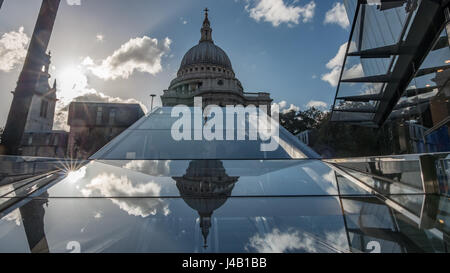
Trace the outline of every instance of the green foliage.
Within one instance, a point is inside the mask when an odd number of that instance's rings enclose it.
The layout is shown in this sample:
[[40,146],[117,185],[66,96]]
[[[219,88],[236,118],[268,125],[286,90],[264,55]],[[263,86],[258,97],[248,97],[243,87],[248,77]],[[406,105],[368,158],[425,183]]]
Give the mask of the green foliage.
[[280,124],[295,135],[306,130],[312,130],[312,134],[310,146],[318,152],[326,156],[339,157],[371,156],[389,154],[395,153],[394,147],[395,147],[391,128],[387,125],[381,128],[372,128],[347,124],[343,123],[330,122],[330,112],[324,112],[314,108],[310,108],[304,111],[291,111],[280,115]]
[[296,111],[292,110],[286,113],[280,113],[280,124],[290,132],[295,135],[300,132],[307,130],[316,129],[320,125],[322,121],[325,116],[325,113],[313,107],[312,107],[304,111]]

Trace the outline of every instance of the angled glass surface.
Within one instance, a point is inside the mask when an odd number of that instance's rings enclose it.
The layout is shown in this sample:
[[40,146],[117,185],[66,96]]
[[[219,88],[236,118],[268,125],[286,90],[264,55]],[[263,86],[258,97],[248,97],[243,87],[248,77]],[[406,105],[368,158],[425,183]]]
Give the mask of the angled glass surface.
[[[187,138],[177,140],[173,135],[172,127],[181,116],[177,113],[175,117],[171,117],[172,107],[162,107],[145,116],[93,155],[90,159],[134,159],[138,160],[147,159],[279,159],[302,158],[320,158],[320,156],[272,119],[275,135],[266,141],[262,138],[259,130],[263,124],[253,116],[246,114],[242,120],[222,108],[225,113],[222,118],[217,117],[218,122],[212,131],[222,137],[209,140],[204,135],[204,127],[211,119],[200,117],[199,123],[201,127],[197,128],[194,114],[196,110],[192,108],[186,108],[191,114],[186,118],[192,128],[180,128],[178,132],[187,132]],[[262,150],[262,145],[269,144],[272,140],[275,150]],[[263,127],[262,131],[271,127],[269,123],[269,127]],[[194,139],[197,134],[199,139]],[[231,125],[227,121],[231,121]]]

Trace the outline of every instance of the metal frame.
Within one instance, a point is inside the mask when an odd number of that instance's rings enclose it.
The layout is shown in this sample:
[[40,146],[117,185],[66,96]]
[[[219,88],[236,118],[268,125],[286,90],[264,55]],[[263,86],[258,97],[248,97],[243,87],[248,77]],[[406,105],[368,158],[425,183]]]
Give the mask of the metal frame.
[[[406,90],[410,82],[416,77],[436,72],[441,69],[450,69],[450,65],[421,69],[420,67],[430,51],[448,46],[448,41],[440,36],[446,21],[444,11],[450,1],[428,0],[422,0],[416,8],[416,12],[410,10],[397,44],[390,45],[364,50],[359,49],[355,52],[349,52],[350,47],[358,20],[360,29],[357,39],[361,42],[357,45],[361,47],[362,36],[364,35],[364,22],[367,0],[358,0],[344,59],[332,108],[331,121],[336,122],[349,122],[359,125],[381,127],[394,109],[404,108],[397,104],[402,96],[410,97],[430,92],[439,87],[429,87]],[[344,72],[348,56],[358,56],[362,59],[367,58],[387,58],[397,56],[396,58],[392,58],[386,74],[349,79],[343,79]],[[363,123],[352,120],[339,119],[333,120],[333,115],[338,112],[353,112],[368,113],[364,111],[358,111],[358,108],[346,110],[336,108],[336,100],[359,102],[377,101],[375,114],[372,119]],[[339,96],[341,83],[383,83],[380,94],[347,96]],[[411,2],[390,0],[381,0],[380,10],[398,7]]]

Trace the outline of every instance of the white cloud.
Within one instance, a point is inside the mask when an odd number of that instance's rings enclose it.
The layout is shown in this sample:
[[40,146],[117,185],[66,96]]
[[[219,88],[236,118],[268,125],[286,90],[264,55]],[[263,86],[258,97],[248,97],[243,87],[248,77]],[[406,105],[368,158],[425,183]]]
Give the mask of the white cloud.
[[165,160],[167,161],[159,160],[132,160],[128,162],[121,168],[124,168],[136,171],[143,173],[152,175],[157,176],[170,176],[170,166],[171,160]]
[[327,24],[337,24],[343,28],[346,29],[348,28],[350,24],[348,18],[344,5],[341,3],[334,3],[332,9],[327,11],[325,16],[324,23]]
[[146,107],[140,101],[133,99],[125,99],[117,97],[111,97],[89,86],[88,79],[84,67],[86,63],[89,63],[88,59],[84,59],[84,62],[80,65],[76,67],[70,67],[56,74],[56,78],[58,79],[57,92],[57,96],[58,100],[56,104],[56,107],[54,123],[54,129],[63,130],[70,130],[67,124],[68,112],[68,105],[73,101],[103,102],[122,103],[139,103],[145,112],[147,111]]
[[336,67],[331,70],[331,71],[327,73],[322,75],[321,79],[324,81],[328,82],[332,87],[336,87],[338,83],[341,69],[341,67]]
[[[347,42],[342,44],[339,49],[336,55],[326,64],[326,68],[332,70],[322,75],[321,78],[324,81],[328,82],[331,86],[336,87],[339,81],[339,78],[344,60],[347,47]],[[345,74],[355,75],[359,73],[362,74],[362,66],[356,65],[345,71]],[[356,49],[356,45],[353,41],[350,46],[350,50],[352,51]]]
[[328,106],[328,104],[322,101],[321,101],[312,100],[307,103],[307,107],[309,108],[313,107],[317,109],[326,109]]
[[331,69],[338,66],[342,66],[345,56],[347,46],[347,42],[343,44],[342,44],[339,49],[337,53],[334,58],[333,58],[326,64],[326,68]]
[[[118,177],[112,174],[103,173],[92,179],[90,183],[81,190],[83,196],[87,197],[92,196],[93,192],[97,192],[104,197],[122,197],[120,198],[110,198],[111,201],[125,211],[130,215],[145,217],[158,214],[168,215],[170,212],[168,205],[161,199],[155,197],[160,195],[161,186],[153,182],[149,182],[135,185],[125,176]],[[154,198],[133,198],[135,197],[152,197]]]
[[159,41],[155,38],[151,38],[147,36],[142,36],[144,37],[131,39],[123,45],[111,55],[97,64],[88,56],[83,63],[95,76],[105,80],[121,78],[127,79],[135,70],[148,73],[153,75],[161,71],[162,71],[161,58],[170,51],[171,40],[168,38]]
[[15,68],[18,64],[22,63],[27,53],[27,45],[29,41],[29,38],[26,33],[25,34],[23,25],[18,31],[13,31],[3,34],[0,39],[0,70],[3,71],[8,72]]
[[291,111],[296,111],[296,112],[300,110],[300,107],[297,106],[293,104],[291,104],[288,106],[287,102],[283,100],[284,101],[282,101],[278,103],[274,103],[272,104],[272,108],[273,108],[275,104],[278,105],[280,113],[285,114]]
[[96,40],[100,42],[103,42],[104,40],[104,35],[102,34],[97,34],[96,36]]
[[297,251],[302,251],[310,253],[346,252],[348,252],[348,244],[344,229],[337,231],[326,232],[324,238],[321,238],[317,235],[309,234],[306,232],[295,231],[291,229],[286,232],[282,232],[275,228],[270,233],[264,234],[264,236],[257,234],[251,237],[248,244],[245,246],[246,250],[254,249],[260,253],[281,253]]
[[13,222],[18,226],[22,225],[21,224],[22,218],[19,209],[16,209],[14,210],[8,214],[3,218],[4,220]]
[[283,23],[287,23],[290,27],[293,24],[299,24],[300,20],[305,23],[311,21],[314,16],[316,3],[312,1],[307,4],[303,6],[289,5],[285,4],[283,0],[257,0],[251,1],[249,0],[245,8],[249,13],[250,17],[258,22],[261,20],[272,23],[273,26],[276,27]]
[[81,0],[66,0],[67,4],[71,6],[75,5],[79,5],[77,6],[81,5]]
[[362,77],[364,76],[363,67],[362,69],[362,64],[356,64],[354,65],[348,69],[345,70],[343,75],[342,78],[345,79],[355,78]]

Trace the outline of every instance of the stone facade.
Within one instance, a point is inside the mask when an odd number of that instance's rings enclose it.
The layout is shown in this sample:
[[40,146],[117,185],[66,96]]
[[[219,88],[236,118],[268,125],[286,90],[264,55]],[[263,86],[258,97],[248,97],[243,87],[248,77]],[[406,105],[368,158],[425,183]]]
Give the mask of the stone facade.
[[23,138],[21,148],[23,155],[45,157],[65,158],[66,156],[67,145],[68,137],[68,132],[54,130],[56,131],[42,132],[25,132]]
[[194,97],[202,97],[203,106],[214,104],[219,106],[234,105],[254,105],[256,106],[267,105],[270,113],[270,105],[272,101],[269,93],[262,92],[254,93],[246,93],[240,81],[236,78],[230,61],[226,53],[221,48],[214,44],[212,37],[212,31],[207,12],[201,30],[201,38],[198,44],[189,50],[183,58],[176,78],[172,80],[169,87],[161,97],[163,106],[174,106],[180,104],[189,106],[193,106],[194,102]]
[[134,123],[145,114],[139,104],[113,103],[79,102],[72,102],[69,106],[68,124],[70,127],[68,142],[68,155],[72,158],[81,158],[86,159],[107,143]]

